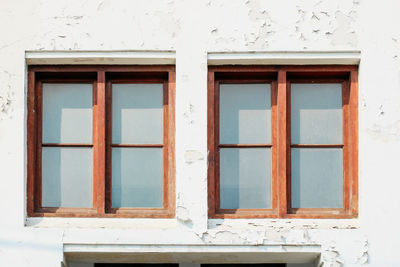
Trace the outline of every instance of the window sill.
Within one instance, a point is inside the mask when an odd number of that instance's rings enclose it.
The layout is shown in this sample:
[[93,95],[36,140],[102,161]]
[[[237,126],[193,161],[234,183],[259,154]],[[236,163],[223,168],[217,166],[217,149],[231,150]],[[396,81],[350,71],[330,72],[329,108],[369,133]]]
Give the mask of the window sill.
[[25,227],[44,228],[91,228],[95,229],[99,228],[116,229],[162,229],[169,229],[176,228],[178,224],[176,218],[168,219],[137,218],[73,218],[51,217],[27,217],[25,223]]
[[360,224],[359,219],[285,219],[276,218],[272,219],[208,219],[208,228],[213,229],[217,228],[219,229],[230,228],[228,229],[237,228],[248,228],[275,229],[342,229],[360,229]]

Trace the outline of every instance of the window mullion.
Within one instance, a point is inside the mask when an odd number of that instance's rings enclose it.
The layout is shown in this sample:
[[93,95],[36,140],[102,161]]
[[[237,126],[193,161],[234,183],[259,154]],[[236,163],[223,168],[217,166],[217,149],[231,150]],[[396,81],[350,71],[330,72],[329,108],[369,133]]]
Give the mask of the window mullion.
[[169,204],[169,196],[168,192],[169,187],[168,182],[169,175],[168,156],[169,151],[168,146],[169,138],[168,123],[169,119],[168,115],[169,111],[168,90],[168,81],[164,81],[163,86],[163,149],[162,147],[163,158],[163,208],[168,208]]
[[288,192],[287,188],[288,188],[290,168],[290,124],[289,111],[290,107],[289,98],[289,89],[287,85],[286,76],[286,70],[279,70],[278,75],[278,93],[277,108],[278,112],[277,116],[278,124],[277,122],[278,130],[277,143],[278,173],[278,194],[279,216],[282,217],[287,214]]
[[277,212],[279,212],[279,186],[278,171],[277,148],[277,135],[278,131],[277,129],[278,125],[277,108],[277,81],[273,81],[271,84],[271,125],[272,131],[271,146],[272,158],[271,156],[272,182],[272,209]]
[[97,211],[98,215],[101,215],[105,213],[105,188],[106,146],[105,142],[106,138],[106,121],[105,117],[106,101],[105,78],[105,71],[102,70],[97,72],[97,80],[94,84],[93,103],[93,150],[94,148],[93,155],[94,159],[93,162],[94,166],[93,173],[93,201],[94,207]]

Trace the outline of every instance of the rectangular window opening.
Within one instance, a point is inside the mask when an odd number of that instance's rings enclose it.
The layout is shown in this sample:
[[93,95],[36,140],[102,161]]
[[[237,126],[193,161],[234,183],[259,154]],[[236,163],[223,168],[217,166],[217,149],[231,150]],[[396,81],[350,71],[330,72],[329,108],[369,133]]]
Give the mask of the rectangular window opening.
[[209,189],[209,217],[214,218],[355,218],[358,212],[357,165],[357,66],[215,66],[209,68],[208,99],[208,145],[210,162],[208,171]]
[[28,216],[97,217],[148,217],[169,218],[174,216],[175,204],[173,146],[174,148],[174,123],[175,67],[169,66],[30,66],[28,72]]

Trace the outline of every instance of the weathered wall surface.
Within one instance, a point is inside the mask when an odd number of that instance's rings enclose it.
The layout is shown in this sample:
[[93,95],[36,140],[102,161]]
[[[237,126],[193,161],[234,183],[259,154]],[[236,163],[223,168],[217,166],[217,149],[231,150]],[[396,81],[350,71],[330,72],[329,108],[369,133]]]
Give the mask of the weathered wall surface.
[[[63,258],[63,244],[107,244],[250,245],[294,245],[300,249],[308,245],[320,245],[322,266],[400,266],[398,251],[400,239],[399,189],[400,113],[400,3],[395,0],[370,1],[366,0],[292,0],[271,1],[251,0],[154,0],[140,1],[118,0],[29,0],[1,0],[0,5],[0,218],[0,266],[59,266]],[[361,50],[361,59],[359,77],[359,182],[359,219],[353,220],[207,220],[207,106],[207,53],[226,51],[311,51]],[[168,50],[176,51],[176,161],[177,209],[176,220],[144,220],[48,219],[27,220],[25,212],[26,172],[26,68],[24,54],[28,50],[34,51],[129,50],[151,51]]]

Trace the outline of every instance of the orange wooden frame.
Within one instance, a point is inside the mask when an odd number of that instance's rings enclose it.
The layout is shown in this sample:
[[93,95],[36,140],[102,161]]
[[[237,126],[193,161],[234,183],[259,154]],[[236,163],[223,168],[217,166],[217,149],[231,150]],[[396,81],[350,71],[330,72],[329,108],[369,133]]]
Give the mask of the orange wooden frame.
[[[173,218],[175,214],[175,131],[175,66],[100,66],[30,66],[28,70],[28,116],[27,123],[28,135],[27,142],[28,156],[27,167],[28,171],[27,186],[27,212],[30,217],[108,217],[151,218]],[[157,146],[163,148],[163,208],[125,208],[117,209],[111,208],[111,118],[111,91],[113,82],[146,83],[163,83],[163,143]],[[55,207],[42,207],[41,202],[42,197],[41,176],[41,151],[44,146],[61,147],[93,147],[93,206],[89,208]],[[93,144],[42,144],[42,82],[59,83],[93,83]]]
[[[358,79],[358,67],[351,65],[341,66],[217,66],[209,67],[208,76],[208,143],[209,157],[208,180],[208,213],[210,218],[354,218],[358,216]],[[272,148],[272,209],[220,209],[219,166],[219,147],[232,147],[233,145],[219,145],[219,83],[258,83],[266,82],[271,83],[271,90],[272,144],[267,145]],[[290,82],[311,83],[315,82],[326,83],[342,83],[343,144],[326,145],[296,144],[291,144],[290,115]],[[297,209],[291,208],[291,148],[306,147],[312,148],[323,147],[340,147],[343,151],[343,208],[323,208]],[[264,145],[255,144],[253,145],[234,145],[240,147],[259,147]]]

